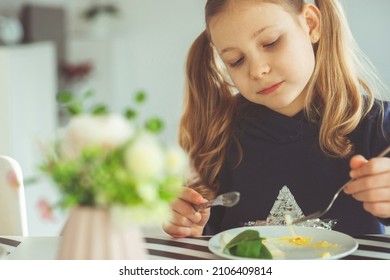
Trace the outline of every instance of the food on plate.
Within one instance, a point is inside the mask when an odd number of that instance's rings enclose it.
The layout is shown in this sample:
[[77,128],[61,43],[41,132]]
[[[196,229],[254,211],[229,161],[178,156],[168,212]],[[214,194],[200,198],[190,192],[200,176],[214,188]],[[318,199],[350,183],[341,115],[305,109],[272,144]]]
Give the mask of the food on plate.
[[233,256],[249,258],[266,259],[286,259],[289,254],[293,251],[299,252],[306,252],[311,249],[314,254],[321,258],[329,258],[339,250],[337,244],[326,241],[318,240],[310,236],[304,236],[297,234],[290,222],[292,220],[286,217],[286,221],[287,227],[291,234],[290,235],[275,237],[277,236],[260,236],[259,230],[247,229],[235,235],[227,232],[220,235],[220,244],[224,254],[228,254]]
[[274,259],[271,253],[267,247],[263,242],[266,238],[260,236],[259,232],[255,230],[246,230],[233,237],[226,245],[226,240],[228,237],[225,236],[221,238],[221,244],[225,244],[223,251],[234,256],[250,258],[265,259]]
[[306,245],[310,244],[312,239],[310,237],[298,236],[292,236],[281,237],[280,240],[285,241],[292,244],[297,245]]
[[326,241],[320,241],[316,243],[316,247],[320,247],[325,248],[332,246],[333,246],[335,245]]
[[[240,253],[237,254],[236,248],[232,250],[232,247],[237,246],[238,243],[253,239],[258,241],[261,238],[259,247],[267,249],[274,260],[289,259],[287,260],[310,259],[337,259],[345,256],[357,249],[358,245],[356,241],[350,236],[334,231],[318,228],[299,226],[293,226],[298,236],[292,236],[287,226],[261,226],[249,227],[245,227],[235,228],[224,231],[217,234],[210,239],[209,246],[210,251],[218,256],[228,259],[250,259],[250,256],[240,257]],[[256,258],[263,258],[256,249],[258,255]],[[251,232],[248,239],[248,232]]]

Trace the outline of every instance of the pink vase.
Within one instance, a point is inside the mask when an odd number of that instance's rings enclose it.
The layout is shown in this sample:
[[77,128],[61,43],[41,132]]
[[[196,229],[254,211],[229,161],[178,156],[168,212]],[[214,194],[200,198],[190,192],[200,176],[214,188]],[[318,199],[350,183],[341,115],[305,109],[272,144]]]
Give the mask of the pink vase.
[[124,226],[113,223],[109,209],[105,208],[84,207],[78,206],[70,210],[69,216],[63,232],[58,254],[58,259],[67,260],[116,260],[120,259],[125,260],[139,260],[146,259],[146,251],[144,247],[144,241],[141,229],[136,226]]

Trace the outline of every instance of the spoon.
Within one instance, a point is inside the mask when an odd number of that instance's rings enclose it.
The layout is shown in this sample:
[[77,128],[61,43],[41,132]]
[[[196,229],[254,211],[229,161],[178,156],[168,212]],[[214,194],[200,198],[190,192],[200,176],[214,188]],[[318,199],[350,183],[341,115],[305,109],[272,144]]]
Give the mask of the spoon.
[[235,205],[239,202],[240,198],[240,193],[238,192],[229,192],[217,196],[214,200],[211,200],[201,204],[197,205],[193,205],[193,208],[198,212],[209,207],[216,206],[218,205],[221,206],[227,207],[231,207]]

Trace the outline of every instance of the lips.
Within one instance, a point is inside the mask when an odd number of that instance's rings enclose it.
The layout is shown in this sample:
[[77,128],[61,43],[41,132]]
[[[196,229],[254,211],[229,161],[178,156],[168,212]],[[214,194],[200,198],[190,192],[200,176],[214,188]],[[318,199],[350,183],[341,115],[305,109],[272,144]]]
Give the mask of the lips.
[[277,83],[271,86],[261,90],[262,91],[257,92],[258,94],[265,95],[269,94],[275,91],[281,86],[283,82],[278,82],[280,83]]

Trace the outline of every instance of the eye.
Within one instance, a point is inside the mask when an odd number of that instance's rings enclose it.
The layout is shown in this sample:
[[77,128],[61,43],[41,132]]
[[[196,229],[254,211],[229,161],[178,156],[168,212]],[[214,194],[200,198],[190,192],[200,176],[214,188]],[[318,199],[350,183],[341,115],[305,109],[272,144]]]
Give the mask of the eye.
[[269,48],[273,47],[277,45],[279,41],[279,38],[275,40],[270,43],[263,45],[264,48]]
[[237,67],[243,63],[244,59],[244,57],[240,57],[239,59],[232,63],[229,63],[229,66],[232,67]]

